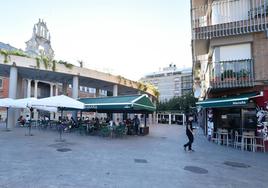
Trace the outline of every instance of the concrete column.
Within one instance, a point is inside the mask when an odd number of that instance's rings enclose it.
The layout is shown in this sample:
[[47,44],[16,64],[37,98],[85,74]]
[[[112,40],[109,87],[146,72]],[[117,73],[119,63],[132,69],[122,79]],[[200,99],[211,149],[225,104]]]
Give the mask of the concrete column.
[[118,85],[114,85],[113,88],[113,96],[118,96]]
[[172,122],[171,121],[171,114],[169,114],[169,124],[170,126]]
[[53,88],[54,86],[51,82],[50,87],[50,97],[54,96],[53,95]]
[[29,79],[27,81],[27,98],[30,98],[31,96],[31,81],[33,80]]
[[55,96],[58,96],[58,87],[59,87],[57,83],[55,86]]
[[[79,80],[78,76],[73,76],[72,92],[72,98],[76,99],[78,98],[79,86]],[[72,116],[73,116],[76,121],[77,119],[77,113],[75,110],[72,114]]]
[[95,96],[97,99],[100,95],[100,89],[98,88],[96,88],[96,92]]
[[38,96],[38,83],[39,81],[38,80],[34,80],[35,83],[34,88],[34,97],[37,98]]
[[72,98],[77,99],[78,98],[78,94],[79,88],[78,89],[79,85],[79,81],[78,76],[73,76],[72,92]]
[[[11,98],[15,99],[17,94],[17,89],[18,75],[18,71],[17,67],[13,66],[10,68],[9,85],[9,98]],[[17,111],[13,108],[9,108],[8,111],[8,115],[7,128],[11,128],[15,127],[16,121],[16,117],[15,113]]]
[[[38,98],[38,84],[39,80],[34,80],[35,85],[34,86],[34,97],[37,98]],[[38,120],[38,113],[36,109],[34,109],[33,114],[33,118],[34,120]]]
[[[118,96],[118,85],[114,85],[113,88],[113,96]],[[119,114],[115,113],[113,113],[113,121],[116,121],[117,118],[119,118]]]

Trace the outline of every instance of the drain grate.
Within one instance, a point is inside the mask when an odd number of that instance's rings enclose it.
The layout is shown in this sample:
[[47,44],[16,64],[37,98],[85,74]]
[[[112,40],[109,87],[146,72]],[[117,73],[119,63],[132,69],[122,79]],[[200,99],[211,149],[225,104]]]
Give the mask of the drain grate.
[[5,132],[11,132],[11,130],[9,129],[5,129],[1,131]]
[[57,143],[48,145],[48,147],[51,147],[59,149],[62,148],[67,148],[71,146],[72,145],[74,145],[74,143],[71,143],[67,142],[69,143],[65,142],[60,142],[62,143]]
[[240,168],[248,168],[251,166],[243,163],[228,161],[224,161],[226,162],[222,163],[228,166]]
[[134,162],[137,163],[147,163],[149,162],[145,159],[134,159]]
[[60,152],[64,152],[73,151],[71,149],[67,148],[60,148],[56,150]]
[[208,169],[207,171],[206,169],[195,166],[185,166],[184,169],[185,170],[195,173],[200,174],[207,174],[208,173]]

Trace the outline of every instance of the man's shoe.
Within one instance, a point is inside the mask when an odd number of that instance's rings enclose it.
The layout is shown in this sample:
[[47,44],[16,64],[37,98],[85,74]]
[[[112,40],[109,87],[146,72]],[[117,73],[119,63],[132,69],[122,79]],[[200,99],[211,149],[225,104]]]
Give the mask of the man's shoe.
[[184,151],[186,151],[186,146],[182,146],[184,147]]
[[190,150],[189,151],[189,152],[193,152],[196,151],[192,149]]

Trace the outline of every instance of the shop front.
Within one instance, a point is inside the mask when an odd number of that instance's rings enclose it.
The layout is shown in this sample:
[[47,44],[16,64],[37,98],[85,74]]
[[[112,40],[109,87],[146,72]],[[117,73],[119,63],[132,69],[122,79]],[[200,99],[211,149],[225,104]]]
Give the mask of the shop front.
[[[235,140],[235,134],[240,135],[251,132],[256,136],[263,138],[264,141],[268,140],[267,133],[267,129],[263,130],[267,124],[265,120],[265,116],[267,116],[267,112],[264,109],[264,104],[266,108],[265,97],[267,93],[261,92],[259,93],[251,93],[243,94],[235,96],[231,96],[223,98],[212,98],[196,103],[199,107],[204,115],[205,123],[205,133],[208,137],[213,139],[220,130],[224,130],[228,132],[228,136],[229,140]],[[265,142],[266,146],[266,150],[268,151],[268,142]]]

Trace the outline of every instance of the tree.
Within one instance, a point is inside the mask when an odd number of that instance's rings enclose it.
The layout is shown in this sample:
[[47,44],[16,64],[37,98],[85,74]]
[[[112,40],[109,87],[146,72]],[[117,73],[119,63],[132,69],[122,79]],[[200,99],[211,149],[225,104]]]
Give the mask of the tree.
[[175,97],[169,100],[170,101],[158,102],[157,105],[157,111],[180,111],[180,112],[188,114],[188,113],[192,112],[193,107],[195,107],[195,102],[196,104],[197,100],[198,99],[194,98],[192,91],[191,93],[188,93],[180,97]]

